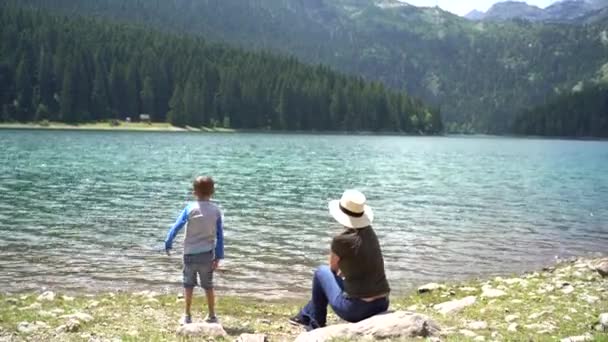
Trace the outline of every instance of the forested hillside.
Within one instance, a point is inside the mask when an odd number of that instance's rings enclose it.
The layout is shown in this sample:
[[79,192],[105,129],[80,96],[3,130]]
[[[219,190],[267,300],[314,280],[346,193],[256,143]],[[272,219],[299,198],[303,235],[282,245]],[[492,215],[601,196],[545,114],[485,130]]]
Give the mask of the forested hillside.
[[388,90],[380,83],[365,82],[359,77],[343,76],[322,66],[306,66],[292,58],[276,57],[266,53],[245,51],[205,42],[202,38],[163,33],[127,25],[112,24],[98,19],[83,19],[49,15],[45,10],[27,10],[0,5],[0,99],[2,119],[23,121],[40,120],[57,120],[69,122],[92,121],[150,114],[154,121],[167,121],[180,126],[228,126],[234,128],[260,128],[296,130],[360,130],[435,133],[443,130],[439,111],[432,111],[403,93]]
[[342,71],[381,81],[387,86],[403,89],[429,103],[439,106],[450,131],[473,131],[481,133],[504,133],[509,131],[517,114],[530,107],[546,103],[558,94],[570,92],[576,84],[597,78],[608,59],[608,25],[605,19],[591,25],[576,25],[533,23],[523,21],[478,23],[432,8],[418,8],[390,0],[150,0],[19,0],[17,5],[41,7],[71,14],[86,14],[126,22],[136,22],[166,30],[199,34],[207,38],[249,48],[266,49],[294,55],[308,63],[324,63]]
[[597,85],[590,85],[573,93],[563,94],[548,104],[525,111],[516,119],[514,129],[516,133],[527,135],[585,137],[603,137],[608,138],[608,84],[601,84]]

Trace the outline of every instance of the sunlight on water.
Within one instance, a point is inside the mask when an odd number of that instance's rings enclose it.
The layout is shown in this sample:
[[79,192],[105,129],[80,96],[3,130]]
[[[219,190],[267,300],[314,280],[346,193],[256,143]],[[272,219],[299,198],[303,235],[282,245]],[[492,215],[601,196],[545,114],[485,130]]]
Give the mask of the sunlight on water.
[[312,269],[325,260],[331,236],[340,230],[326,212],[327,200],[339,197],[345,188],[356,187],[366,193],[376,215],[375,227],[381,241],[392,288],[398,293],[430,280],[461,278],[530,269],[550,262],[555,256],[582,255],[608,251],[608,142],[474,138],[448,138],[232,134],[220,135],[161,133],[20,131],[0,130],[0,291],[22,291],[48,287],[69,290],[146,289],[165,290],[178,288],[181,280],[180,242],[174,255],[168,257],[159,250],[167,230],[190,197],[190,182],[198,174],[212,174],[217,181],[217,199],[226,213],[226,262],[217,282],[223,291],[256,295],[299,296],[309,289]]

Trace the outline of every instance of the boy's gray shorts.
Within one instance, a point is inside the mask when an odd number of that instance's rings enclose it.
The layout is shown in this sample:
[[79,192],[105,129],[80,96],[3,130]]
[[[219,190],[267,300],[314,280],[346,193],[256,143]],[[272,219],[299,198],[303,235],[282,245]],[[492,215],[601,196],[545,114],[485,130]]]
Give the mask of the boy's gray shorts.
[[184,255],[183,276],[183,288],[193,288],[198,285],[197,278],[200,278],[200,286],[206,290],[213,289],[213,275],[212,264],[214,257],[214,251],[195,254],[190,254]]

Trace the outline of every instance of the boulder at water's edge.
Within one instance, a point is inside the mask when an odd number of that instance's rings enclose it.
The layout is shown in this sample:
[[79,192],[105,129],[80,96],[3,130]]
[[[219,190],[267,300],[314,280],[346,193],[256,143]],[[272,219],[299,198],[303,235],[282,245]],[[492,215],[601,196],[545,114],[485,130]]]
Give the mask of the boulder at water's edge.
[[355,340],[367,338],[368,339],[381,339],[398,338],[427,337],[437,335],[440,330],[438,324],[426,316],[411,312],[399,311],[398,312],[388,313],[377,315],[360,322],[335,325],[302,333],[296,340],[296,342],[319,342],[328,341],[336,338],[341,339]]

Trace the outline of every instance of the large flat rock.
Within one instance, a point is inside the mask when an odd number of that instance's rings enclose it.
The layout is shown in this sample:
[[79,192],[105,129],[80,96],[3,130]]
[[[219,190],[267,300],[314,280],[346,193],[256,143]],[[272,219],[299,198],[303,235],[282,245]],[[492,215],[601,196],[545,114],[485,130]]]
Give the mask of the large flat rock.
[[204,323],[193,323],[187,324],[180,326],[177,330],[177,334],[181,336],[196,337],[204,336],[213,337],[228,336],[221,324],[217,323]]
[[388,313],[377,315],[360,322],[335,325],[303,333],[296,339],[296,342],[321,342],[336,339],[358,340],[359,339],[383,339],[423,337],[435,336],[440,331],[440,327],[427,316],[405,311],[397,311],[399,312]]

